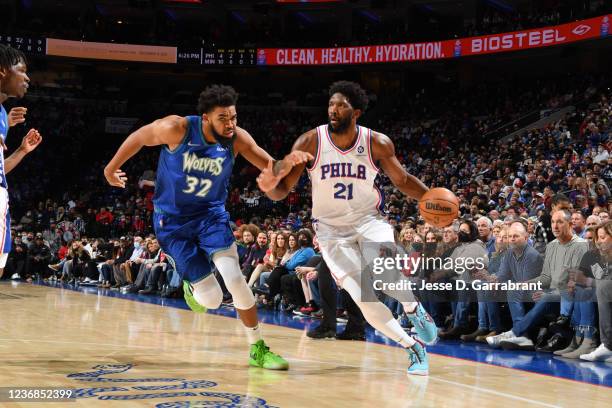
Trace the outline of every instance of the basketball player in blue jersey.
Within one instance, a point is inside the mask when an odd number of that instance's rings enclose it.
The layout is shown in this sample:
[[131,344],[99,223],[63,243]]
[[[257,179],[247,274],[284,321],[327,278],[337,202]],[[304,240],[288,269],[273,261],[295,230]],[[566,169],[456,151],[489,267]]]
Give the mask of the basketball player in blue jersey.
[[27,66],[25,56],[19,51],[11,47],[0,45],[0,177],[0,278],[2,277],[4,268],[11,249],[10,223],[8,187],[6,175],[16,167],[26,155],[33,151],[42,141],[42,137],[37,130],[32,129],[27,133],[18,149],[4,160],[4,153],[9,127],[24,122],[25,108],[18,108],[11,111],[10,118],[2,104],[10,97],[23,98],[27,92],[30,80],[27,74]]
[[[410,363],[407,374],[428,375],[428,359],[423,342],[408,336],[383,302],[366,300],[375,299],[371,285],[362,285],[362,268],[360,260],[363,253],[369,260],[378,255],[367,256],[368,251],[378,251],[378,243],[389,245],[394,244],[394,232],[392,227],[384,221],[380,213],[383,203],[381,194],[375,184],[375,179],[381,170],[386,174],[397,188],[409,197],[420,199],[429,189],[413,175],[408,174],[397,159],[393,142],[385,135],[357,125],[357,121],[367,107],[368,99],[364,90],[356,83],[341,81],[330,86],[328,111],[329,123],[318,127],[299,136],[292,149],[311,153],[315,159],[308,165],[304,164],[298,165],[273,188],[276,179],[271,169],[264,169],[258,178],[262,190],[273,200],[280,200],[286,197],[297,182],[306,167],[309,173],[312,185],[313,208],[312,213],[313,225],[319,241],[322,255],[335,279],[351,296],[360,308],[367,321],[377,330],[398,343],[408,351]],[[426,343],[433,342],[437,337],[437,329],[433,320],[408,291],[407,300],[401,302],[420,339]]]
[[139,129],[126,139],[103,172],[110,185],[125,188],[126,176],[119,168],[144,146],[163,146],[160,154],[154,200],[154,226],[157,238],[165,253],[173,259],[177,270],[187,282],[184,286],[187,303],[194,310],[203,312],[202,307],[214,309],[219,307],[222,301],[222,290],[212,271],[213,262],[232,296],[234,305],[245,327],[250,346],[250,365],[267,369],[286,370],[289,364],[279,356],[271,352],[262,339],[254,296],[241,272],[237,250],[225,205],[235,157],[239,154],[259,169],[267,168],[269,176],[275,172],[277,176],[270,176],[268,181],[275,184],[294,167],[312,160],[312,155],[297,151],[275,163],[270,155],[259,147],[247,131],[237,126],[236,104],[238,96],[232,87],[216,85],[204,89],[199,98],[199,116],[167,116]]

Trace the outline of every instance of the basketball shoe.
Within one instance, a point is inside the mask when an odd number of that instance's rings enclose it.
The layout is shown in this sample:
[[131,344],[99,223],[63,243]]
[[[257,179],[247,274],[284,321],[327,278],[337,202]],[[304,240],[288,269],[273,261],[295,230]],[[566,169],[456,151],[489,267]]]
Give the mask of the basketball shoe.
[[411,365],[408,367],[407,372],[410,375],[416,375],[427,376],[429,373],[429,366],[427,353],[424,345],[417,339],[415,339],[416,343],[412,346],[405,349],[408,353]]
[[263,340],[258,340],[255,344],[251,344],[249,364],[250,366],[273,370],[288,370],[288,362],[278,355],[270,351],[270,350]]
[[207,310],[207,308],[199,304],[196,300],[193,295],[192,288],[188,281],[184,280],[183,283],[184,298],[187,304],[192,311],[199,313],[205,313]]
[[433,320],[425,310],[419,302],[416,308],[413,313],[407,313],[408,318],[413,326],[416,333],[418,337],[428,344],[434,342],[436,339],[438,334],[438,330]]

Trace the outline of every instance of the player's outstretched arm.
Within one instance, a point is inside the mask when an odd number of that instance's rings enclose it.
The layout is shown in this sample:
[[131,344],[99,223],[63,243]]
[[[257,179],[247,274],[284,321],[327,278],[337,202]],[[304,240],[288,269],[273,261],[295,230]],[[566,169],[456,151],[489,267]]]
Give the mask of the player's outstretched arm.
[[294,150],[282,160],[275,160],[264,150],[260,147],[246,130],[238,128],[237,133],[237,138],[234,146],[236,153],[241,154],[248,161],[262,171],[262,175],[257,179],[259,187],[263,192],[267,192],[272,189],[297,166],[304,165],[313,159],[312,154],[301,150]]
[[374,160],[379,162],[380,167],[398,189],[403,193],[412,198],[419,200],[429,189],[417,178],[407,172],[400,163],[396,156],[394,145],[390,138],[385,135],[375,132],[372,133],[372,152]]
[[260,187],[266,194],[270,198],[276,201],[284,199],[297,183],[308,162],[314,159],[317,147],[317,133],[315,128],[299,137],[294,144],[291,153],[285,157],[283,161],[292,162],[291,170],[285,175],[279,172],[278,168],[274,168],[270,165],[263,170],[257,180]]
[[125,174],[120,169],[123,164],[137,153],[144,146],[150,146],[167,145],[172,149],[181,143],[187,129],[187,120],[183,117],[172,115],[155,121],[140,128],[127,137],[104,170],[104,174],[109,184],[113,186],[124,188],[126,180]]
[[5,160],[5,164],[4,168],[6,174],[10,173],[21,161],[24,157],[35,149],[42,141],[42,137],[36,129],[31,129],[22,140],[22,142],[18,149]]

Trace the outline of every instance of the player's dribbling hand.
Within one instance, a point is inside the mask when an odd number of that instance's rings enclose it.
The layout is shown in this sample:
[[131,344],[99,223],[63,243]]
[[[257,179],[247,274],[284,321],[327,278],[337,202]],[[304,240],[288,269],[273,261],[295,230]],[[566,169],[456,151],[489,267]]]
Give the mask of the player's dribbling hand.
[[23,152],[28,153],[32,152],[42,141],[42,137],[39,132],[35,129],[31,129],[22,140],[20,148]]
[[27,112],[27,108],[23,107],[16,107],[11,109],[8,115],[8,123],[9,127],[12,127],[18,124],[24,123],[25,121],[25,116]]
[[285,156],[283,160],[282,165],[277,175],[278,177],[282,177],[286,176],[290,172],[292,168],[298,165],[305,164],[314,159],[313,155],[307,152],[296,150]]
[[106,179],[108,183],[112,186],[123,188],[125,188],[127,179],[126,175],[125,171],[124,173],[121,169],[119,169],[113,172],[107,172],[105,169],[104,174]]

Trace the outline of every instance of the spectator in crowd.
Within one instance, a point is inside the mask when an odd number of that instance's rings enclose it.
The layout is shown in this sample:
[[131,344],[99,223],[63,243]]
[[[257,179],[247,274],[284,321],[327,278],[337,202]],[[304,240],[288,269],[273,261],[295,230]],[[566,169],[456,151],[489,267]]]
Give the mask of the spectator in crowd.
[[22,242],[22,237],[18,235],[14,237],[13,242],[12,249],[8,257],[5,269],[7,276],[9,276],[13,279],[26,279],[26,269],[28,257],[28,250],[27,245]]
[[[537,277],[528,280],[525,282],[539,283],[543,290],[535,291],[532,296],[535,305],[524,317],[513,323],[513,329],[487,339],[488,344],[494,347],[500,346],[511,349],[516,348],[529,350],[534,348],[534,342],[526,336],[531,328],[535,326],[547,312],[560,313],[557,309],[561,300],[561,309],[560,314],[568,321],[571,310],[572,302],[567,300],[566,287],[568,280],[568,269],[578,267],[583,255],[588,251],[588,246],[585,240],[576,236],[572,228],[572,213],[564,209],[552,213],[552,230],[556,239],[548,244],[541,274]],[[553,352],[564,348],[563,338],[541,350]]]
[[586,220],[586,228],[592,228],[596,227],[602,223],[602,222],[601,218],[597,215],[590,215]]
[[[285,312],[290,313],[304,305],[304,299],[301,281],[297,274],[296,268],[307,264],[308,262],[315,254],[313,247],[313,235],[308,229],[301,229],[298,234],[298,242],[300,247],[292,258],[285,265],[287,273],[281,276],[279,289],[285,303]],[[273,290],[272,284],[269,283],[270,287],[271,294]]]
[[479,239],[484,243],[488,253],[490,256],[495,250],[495,238],[492,231],[493,223],[490,218],[486,217],[480,217],[476,222],[478,229],[479,235]]
[[279,263],[287,251],[287,236],[283,233],[278,231],[271,234],[270,238],[271,242],[262,263],[257,265],[248,281],[249,286],[252,287],[259,282],[259,278],[262,272],[271,272]]
[[[596,248],[586,253],[581,260],[580,267],[570,275],[570,280],[568,284],[569,289],[580,287],[587,289],[595,288],[599,314],[600,345],[596,349],[578,355],[580,359],[588,361],[605,361],[612,364],[612,272],[609,267],[612,260],[612,221],[608,221],[596,227],[595,240]],[[594,348],[592,343],[585,347],[581,346],[575,350],[575,354]]]
[[[486,249],[483,243],[478,239],[479,235],[478,229],[474,221],[464,220],[460,223],[458,236],[459,244],[453,251],[449,258],[454,261],[444,265],[441,269],[434,271],[431,280],[436,281],[443,279],[454,281],[458,279],[468,282],[472,280],[471,276],[479,269],[486,269],[488,265],[488,258]],[[454,322],[451,328],[440,333],[440,337],[444,339],[454,339],[458,338],[462,335],[471,333],[468,326],[468,312],[471,300],[475,297],[473,291],[457,291],[457,301],[452,303]],[[472,259],[471,263],[464,262],[465,259]]]
[[255,243],[248,248],[247,253],[244,260],[242,264],[242,273],[245,277],[247,281],[250,281],[251,276],[254,271],[259,265],[263,265],[264,259],[268,250],[268,238],[266,232],[259,232],[256,239]]
[[290,262],[300,249],[298,237],[295,233],[286,234],[288,246],[287,250],[278,264],[271,272],[262,272],[260,278],[260,283],[258,292],[261,296],[261,303],[270,307],[275,306],[274,301],[277,294],[279,294],[280,288],[280,281],[281,277],[288,273],[286,265]]
[[[499,295],[497,291],[477,290],[478,306],[478,327],[476,331],[470,334],[460,336],[460,339],[465,342],[470,342],[474,341],[481,342],[485,342],[486,338],[494,336],[502,332],[501,321],[501,314],[499,304]],[[509,242],[508,234],[509,230],[508,226],[503,226],[495,238],[495,251],[489,255],[488,269],[475,272],[473,278],[481,280],[488,280],[490,276],[495,276],[499,273],[500,266],[508,252]],[[482,234],[479,228],[479,232],[482,240]]]
[[[322,320],[320,324],[307,332],[307,336],[314,339],[318,339],[335,338],[339,340],[365,340],[365,319],[361,311],[348,293],[343,290],[339,292],[331,273],[325,262],[320,255],[316,255],[312,258],[319,258],[319,262],[315,269],[319,289],[322,314],[321,313]],[[339,294],[348,317],[346,327],[342,333],[337,333],[337,303]]]
[[572,225],[574,232],[578,237],[583,238],[586,231],[586,221],[584,215],[579,211],[577,211],[572,214]]
[[30,246],[27,252],[27,257],[26,272],[27,280],[30,282],[33,276],[47,278],[47,266],[52,256],[49,248],[43,243],[42,234],[38,234],[35,239],[32,246]]

